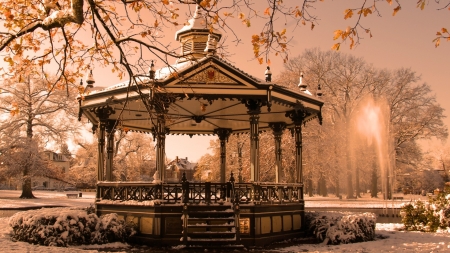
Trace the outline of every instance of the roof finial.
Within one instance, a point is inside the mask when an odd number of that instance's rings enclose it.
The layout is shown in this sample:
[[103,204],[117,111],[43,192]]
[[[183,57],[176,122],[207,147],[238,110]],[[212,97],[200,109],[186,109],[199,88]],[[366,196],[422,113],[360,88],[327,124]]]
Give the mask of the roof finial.
[[300,75],[298,87],[300,88],[300,91],[306,91],[307,87],[307,84],[304,84],[302,78],[303,80],[303,73],[302,71]]
[[267,82],[271,82],[271,81],[272,71],[271,73],[270,68],[268,65],[265,72],[265,81]]
[[94,87],[95,79],[94,80],[92,69],[91,69],[89,74],[88,75],[86,82],[87,84],[86,88],[92,88]]
[[151,64],[149,70],[149,78],[152,80],[156,79],[155,78],[155,69],[154,62],[152,59]]

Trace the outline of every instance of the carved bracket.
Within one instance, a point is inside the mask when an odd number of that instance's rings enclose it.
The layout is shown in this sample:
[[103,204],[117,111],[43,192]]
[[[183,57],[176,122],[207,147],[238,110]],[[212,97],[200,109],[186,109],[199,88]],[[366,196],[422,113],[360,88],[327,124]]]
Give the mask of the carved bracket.
[[250,114],[260,114],[261,112],[261,107],[267,105],[267,101],[263,101],[259,99],[243,99],[241,102],[246,106],[248,110],[247,113]]
[[214,134],[218,135],[218,136],[220,140],[224,140],[228,141],[228,139],[231,133],[232,133],[232,129],[226,128],[216,128],[218,129],[214,129]]

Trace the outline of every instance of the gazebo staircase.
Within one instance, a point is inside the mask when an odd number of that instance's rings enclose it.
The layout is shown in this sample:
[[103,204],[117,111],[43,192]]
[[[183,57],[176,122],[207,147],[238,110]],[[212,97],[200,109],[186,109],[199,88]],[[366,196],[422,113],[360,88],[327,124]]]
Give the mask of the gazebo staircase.
[[183,208],[183,242],[187,247],[218,248],[240,248],[244,246],[240,243],[239,230],[239,205],[234,205],[230,203],[225,203],[222,205],[207,205],[185,204]]

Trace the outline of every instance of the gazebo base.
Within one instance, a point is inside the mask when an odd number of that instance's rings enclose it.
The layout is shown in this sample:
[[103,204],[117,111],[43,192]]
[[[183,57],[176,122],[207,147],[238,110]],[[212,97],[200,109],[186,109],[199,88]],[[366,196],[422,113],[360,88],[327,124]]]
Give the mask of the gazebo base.
[[[132,242],[152,246],[174,246],[178,245],[211,247],[218,246],[224,247],[242,245],[247,247],[267,245],[271,243],[288,239],[303,237],[304,211],[304,201],[292,203],[264,203],[256,204],[252,203],[239,205],[240,213],[237,217],[233,215],[233,204],[228,202],[217,204],[192,203],[182,204],[163,204],[150,206],[142,205],[96,203],[97,215],[116,213],[123,219],[127,221],[133,221],[137,226],[139,233],[132,238]],[[235,222],[236,218],[240,222]]]

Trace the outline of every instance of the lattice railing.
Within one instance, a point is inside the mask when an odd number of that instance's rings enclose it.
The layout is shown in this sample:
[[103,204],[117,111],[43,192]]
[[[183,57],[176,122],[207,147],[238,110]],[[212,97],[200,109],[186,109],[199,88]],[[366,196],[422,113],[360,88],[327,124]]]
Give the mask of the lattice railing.
[[266,203],[271,204],[295,202],[303,199],[302,197],[303,191],[302,184],[270,183],[235,183],[231,182],[223,183],[199,182],[185,182],[181,183],[169,183],[157,184],[141,182],[99,182],[97,185],[97,200],[130,201],[151,201],[158,200],[159,203],[216,203],[224,201],[238,202],[243,204],[255,202],[262,204]]

